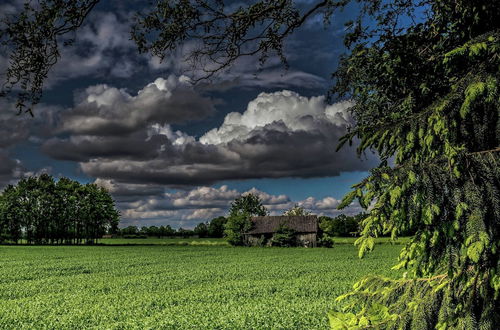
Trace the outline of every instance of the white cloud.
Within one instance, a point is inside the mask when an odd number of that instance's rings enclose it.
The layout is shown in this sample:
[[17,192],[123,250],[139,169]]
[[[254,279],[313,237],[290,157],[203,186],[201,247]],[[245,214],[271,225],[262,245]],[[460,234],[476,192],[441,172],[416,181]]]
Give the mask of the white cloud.
[[[340,202],[331,196],[320,199],[309,197],[303,200],[294,201],[284,194],[278,195],[273,195],[255,188],[245,191],[239,191],[224,185],[218,188],[203,186],[197,187],[187,191],[166,192],[149,196],[138,196],[137,201],[119,204],[122,210],[123,226],[133,223],[140,224],[168,224],[185,228],[192,228],[198,223],[208,221],[217,216],[227,215],[230,205],[237,197],[251,193],[257,195],[271,215],[280,215],[297,204],[313,214],[335,216],[342,213],[351,214],[357,214],[363,210],[358,205],[354,203],[346,209],[341,211],[335,209]],[[113,194],[126,192],[121,184],[105,183],[104,187],[110,187]],[[130,193],[136,190],[132,189]]]
[[[256,99],[250,102],[244,113],[233,112],[228,114],[225,118],[224,123],[218,128],[212,129],[200,138],[200,142],[204,144],[217,144],[226,143],[236,140],[242,141],[251,136],[254,131],[276,123],[283,124],[285,130],[290,132],[331,129],[325,125],[332,125],[338,127],[343,131],[348,126],[353,124],[353,121],[347,110],[353,105],[349,102],[343,102],[332,105],[327,105],[323,96],[309,98],[301,96],[297,93],[286,90],[280,92],[259,94]],[[273,126],[277,130],[279,126]],[[321,132],[327,134],[330,132]]]

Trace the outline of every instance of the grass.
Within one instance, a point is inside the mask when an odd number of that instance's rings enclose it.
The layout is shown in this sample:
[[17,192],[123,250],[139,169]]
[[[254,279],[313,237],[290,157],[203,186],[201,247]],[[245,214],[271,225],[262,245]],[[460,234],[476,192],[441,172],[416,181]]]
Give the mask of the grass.
[[107,238],[99,239],[98,242],[99,244],[110,245],[156,245],[177,246],[194,245],[217,246],[229,246],[225,239],[219,238],[155,238],[151,237],[149,238],[136,238],[132,239],[126,238]]
[[67,329],[95,328],[118,329],[319,329],[328,327],[327,312],[334,307],[334,298],[348,290],[357,279],[368,274],[397,275],[389,269],[395,263],[400,246],[380,245],[364,259],[358,259],[356,249],[349,245],[338,245],[331,249],[279,248],[237,248],[222,246],[136,246],[0,246],[0,329],[40,329],[44,328]]
[[[117,238],[109,238],[99,239],[98,243],[106,245],[155,245],[182,246],[187,245],[226,246],[230,245],[222,238],[157,238],[151,237],[142,239]],[[392,243],[389,237],[380,237],[376,239],[376,244],[393,244],[398,245],[405,244],[409,241],[409,237],[405,237],[399,238]],[[353,245],[357,238],[358,237],[336,237],[334,240],[334,244],[348,244]]]

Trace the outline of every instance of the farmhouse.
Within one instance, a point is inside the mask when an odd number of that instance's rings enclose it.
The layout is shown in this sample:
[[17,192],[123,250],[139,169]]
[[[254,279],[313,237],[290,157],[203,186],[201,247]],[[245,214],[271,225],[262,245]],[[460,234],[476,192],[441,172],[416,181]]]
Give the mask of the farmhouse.
[[244,237],[247,245],[258,245],[265,242],[269,242],[280,226],[285,226],[295,231],[295,237],[299,244],[300,245],[308,247],[316,247],[317,242],[318,224],[317,216],[313,215],[306,216],[267,216],[253,217],[251,220],[253,224],[252,229],[244,234]]

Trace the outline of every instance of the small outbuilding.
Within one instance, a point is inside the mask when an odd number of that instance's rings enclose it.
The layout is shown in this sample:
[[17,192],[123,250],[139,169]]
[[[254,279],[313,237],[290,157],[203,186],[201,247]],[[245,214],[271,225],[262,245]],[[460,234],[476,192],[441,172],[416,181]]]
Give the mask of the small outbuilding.
[[295,238],[299,246],[312,247],[317,247],[318,225],[318,219],[316,215],[308,215],[306,216],[267,216],[251,217],[252,229],[244,234],[246,244],[251,246],[262,245],[269,245],[273,236],[279,228],[285,226],[295,232]]

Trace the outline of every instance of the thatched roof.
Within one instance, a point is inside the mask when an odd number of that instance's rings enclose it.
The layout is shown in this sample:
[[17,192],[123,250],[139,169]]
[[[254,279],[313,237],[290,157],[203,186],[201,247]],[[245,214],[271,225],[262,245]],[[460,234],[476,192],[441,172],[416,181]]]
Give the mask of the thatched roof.
[[254,223],[252,229],[245,234],[260,234],[273,233],[277,230],[280,225],[285,225],[290,228],[300,233],[316,233],[318,229],[318,223],[317,216],[313,215],[307,216],[266,216],[254,217],[250,220]]

